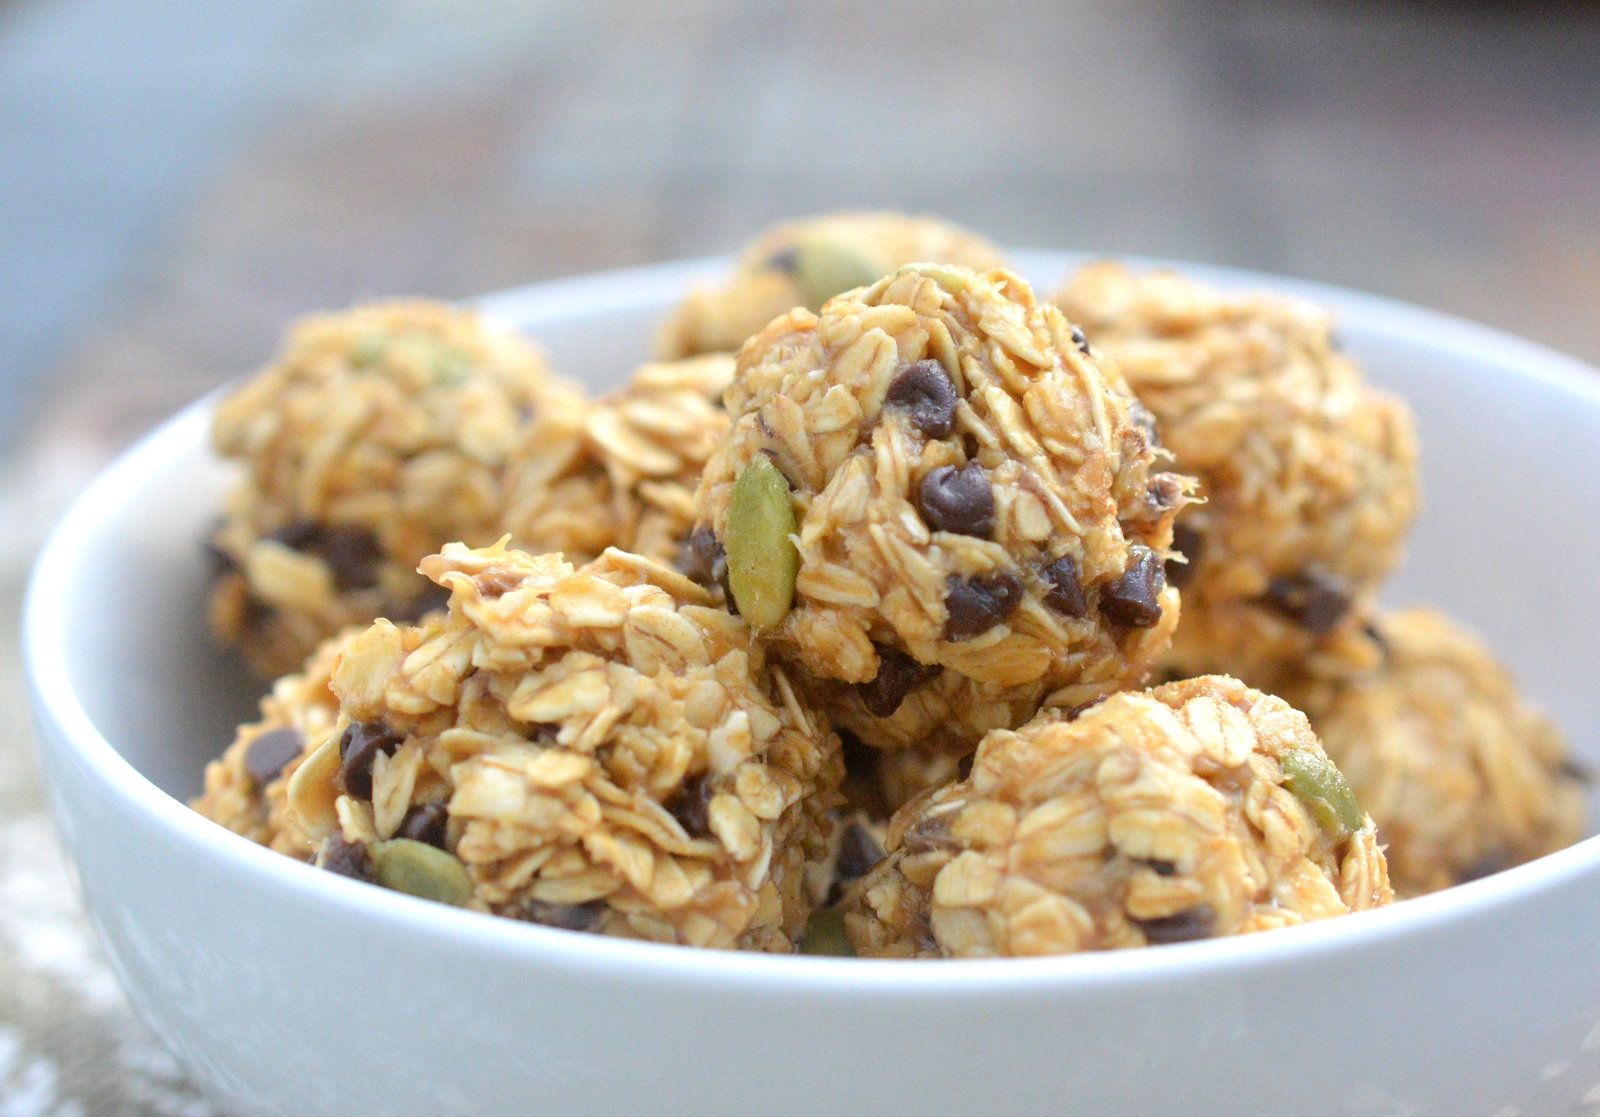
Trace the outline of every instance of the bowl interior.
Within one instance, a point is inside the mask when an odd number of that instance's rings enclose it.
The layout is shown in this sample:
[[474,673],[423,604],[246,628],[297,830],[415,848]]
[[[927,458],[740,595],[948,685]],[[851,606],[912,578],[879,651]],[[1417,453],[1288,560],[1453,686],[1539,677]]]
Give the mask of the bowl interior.
[[[1391,604],[1427,603],[1442,607],[1483,632],[1529,693],[1558,719],[1583,762],[1600,764],[1600,690],[1589,681],[1600,654],[1600,597],[1588,563],[1600,540],[1584,512],[1600,504],[1600,473],[1582,460],[1587,448],[1600,445],[1600,378],[1587,365],[1485,328],[1362,295],[1267,276],[1181,265],[1185,270],[1228,287],[1253,286],[1298,292],[1337,309],[1346,347],[1377,383],[1408,398],[1418,418],[1425,504],[1404,568],[1386,595]],[[67,680],[93,724],[133,767],[167,793],[185,799],[199,790],[202,767],[226,745],[237,722],[251,716],[259,685],[207,641],[204,612],[209,571],[200,547],[231,475],[207,449],[208,406],[203,401],[153,434],[87,493],[63,529],[74,545],[51,548],[58,584],[69,586],[54,617],[67,650]],[[582,277],[489,297],[482,305],[521,326],[549,349],[556,368],[599,389],[615,386],[647,355],[655,325],[691,279],[714,272],[716,264],[693,262]],[[1069,253],[1017,253],[1023,273],[1045,290],[1081,259]]]

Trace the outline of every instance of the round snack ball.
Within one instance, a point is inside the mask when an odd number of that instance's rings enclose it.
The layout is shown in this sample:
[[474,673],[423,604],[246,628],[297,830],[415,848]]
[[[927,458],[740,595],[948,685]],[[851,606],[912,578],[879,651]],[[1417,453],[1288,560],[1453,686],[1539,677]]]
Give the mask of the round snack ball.
[[305,319],[295,325],[278,360],[224,399],[213,421],[213,441],[219,453],[243,464],[246,474],[230,495],[211,548],[220,572],[211,603],[212,626],[224,643],[239,646],[258,673],[270,677],[297,669],[318,643],[349,624],[364,624],[376,617],[414,618],[436,604],[415,565],[448,541],[488,544],[502,534],[503,472],[523,425],[546,409],[573,406],[577,391],[550,376],[540,355],[514,332],[474,313],[438,303],[417,301],[374,304]]
[[1202,502],[1187,509],[1177,526],[1174,547],[1189,560],[1167,571],[1183,591],[1184,615],[1169,661],[1177,675],[1224,671],[1268,688],[1275,665],[1317,654],[1349,632],[1353,604],[1371,596],[1397,564],[1418,504],[1417,451],[1412,419],[1402,400],[1369,388],[1357,366],[1337,350],[1328,313],[1293,299],[1271,294],[1225,294],[1168,271],[1136,276],[1115,262],[1099,262],[1082,269],[1053,300],[1084,330],[1094,350],[1116,364],[1155,419],[1158,435],[1182,471],[1199,477]]
[[579,570],[555,555],[530,556],[500,545],[479,551],[453,545],[422,563],[425,574],[451,593],[449,611],[406,630],[381,620],[347,646],[333,675],[342,710],[336,732],[290,782],[289,801],[300,825],[320,842],[319,864],[416,894],[545,925],[697,946],[788,952],[817,899],[807,892],[807,866],[828,856],[828,813],[838,805],[839,745],[823,719],[800,703],[782,669],[768,666],[744,623],[713,604],[709,593],[666,566],[613,549]]
[[1585,830],[1584,781],[1570,764],[1560,730],[1521,697],[1510,675],[1475,635],[1436,610],[1416,608],[1377,616],[1367,638],[1378,647],[1379,667],[1339,678],[1307,681],[1285,694],[1308,712],[1327,749],[1380,829],[1396,891],[1405,896],[1420,895],[1517,865],[1580,840]]
[[309,861],[315,847],[287,812],[287,783],[304,759],[329,737],[338,718],[338,701],[330,686],[334,666],[342,649],[364,630],[352,626],[319,645],[299,671],[279,678],[260,703],[260,719],[237,727],[234,740],[222,756],[206,765],[204,792],[189,804],[197,812],[236,833],[285,854]]
[[520,438],[508,471],[508,507],[502,523],[518,548],[534,553],[559,552],[575,564],[589,561],[611,546],[666,562],[678,561],[697,517],[692,498],[702,469],[729,425],[720,400],[733,375],[734,359],[726,354],[710,354],[686,359],[645,364],[637,370],[627,386],[593,403],[576,402],[544,409]]
[[1009,272],[915,265],[830,301],[818,315],[799,308],[772,323],[743,347],[726,401],[734,426],[706,469],[696,500],[704,518],[694,537],[707,557],[725,563],[733,601],[783,659],[805,665],[810,686],[838,724],[874,748],[924,746],[969,753],[986,731],[1022,724],[1044,703],[1074,707],[1139,682],[1166,647],[1178,616],[1178,598],[1161,573],[1174,517],[1187,498],[1189,478],[1161,472],[1137,403],[1073,341],[1070,323]]
[[866,285],[904,264],[922,261],[959,265],[981,270],[1005,266],[1003,254],[986,239],[939,219],[888,212],[846,212],[788,222],[769,230],[740,253],[732,276],[719,285],[697,285],[663,326],[657,340],[657,352],[666,359],[713,351],[732,352],[773,319],[799,305],[817,311],[827,299],[846,290]]
[[847,928],[859,954],[880,957],[972,957],[1037,955],[1171,943],[1259,931],[1381,906],[1393,899],[1374,824],[1359,810],[1301,713],[1230,678],[1213,675],[1112,697],[1071,720],[1047,711],[1019,730],[994,732],[979,747],[970,776],[903,807],[890,824],[887,859],[846,890]]

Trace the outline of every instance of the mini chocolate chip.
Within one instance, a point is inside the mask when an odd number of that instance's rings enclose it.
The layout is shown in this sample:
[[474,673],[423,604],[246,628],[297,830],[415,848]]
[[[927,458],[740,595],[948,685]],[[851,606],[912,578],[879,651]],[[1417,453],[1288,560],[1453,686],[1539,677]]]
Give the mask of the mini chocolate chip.
[[517,920],[570,931],[589,931],[595,928],[603,918],[606,906],[603,901],[590,901],[586,903],[573,905],[533,899],[528,899],[500,913]]
[[437,802],[413,807],[407,811],[393,836],[418,841],[442,849],[446,848],[448,812],[445,804]]
[[318,539],[321,531],[320,525],[315,520],[303,519],[291,522],[269,534],[266,538],[298,551],[308,550]]
[[847,776],[869,778],[875,777],[880,753],[861,742],[858,736],[846,729],[837,730],[841,743],[841,754]]
[[725,570],[726,564],[725,551],[716,538],[713,530],[709,524],[699,524],[692,529],[680,552],[677,565],[680,572],[693,581],[705,586],[714,586],[718,581],[718,564]]
[[939,672],[938,665],[924,665],[903,651],[881,645],[874,645],[879,657],[879,670],[875,678],[869,682],[857,685],[857,690],[868,710],[874,717],[887,718],[894,714],[910,691],[928,681]]
[[958,848],[959,844],[951,833],[948,818],[944,815],[924,816],[909,827],[902,836],[900,848],[910,855],[940,850],[947,851]]
[[790,245],[771,255],[768,259],[768,266],[774,270],[793,275],[798,263],[798,253],[795,246]]
[[394,734],[387,725],[381,722],[353,722],[346,729],[340,738],[341,779],[346,792],[357,799],[370,801],[373,789],[372,768],[378,751],[391,756],[402,743],[402,738]]
[[1077,325],[1070,325],[1070,333],[1072,340],[1082,354],[1089,356],[1091,352],[1088,340],[1082,330]]
[[1158,876],[1169,878],[1175,875],[1177,870],[1175,864],[1169,861],[1154,859],[1144,859],[1142,863]]
[[700,524],[692,530],[680,553],[679,568],[690,579],[707,587],[720,587],[726,606],[735,616],[740,614],[733,596],[729,580],[729,569],[725,549],[718,540],[709,524]]
[[1140,928],[1151,945],[1158,945],[1199,940],[1211,937],[1215,928],[1215,913],[1209,904],[1199,904],[1170,916],[1145,920],[1132,920]]
[[1512,867],[1515,862],[1510,853],[1502,849],[1489,852],[1471,865],[1460,870],[1457,875],[1457,883],[1463,883],[1484,878],[1496,874]]
[[369,588],[377,584],[378,569],[383,556],[381,546],[375,534],[367,528],[354,525],[331,525],[323,529],[313,547],[332,572],[337,586],[342,592]]
[[303,752],[304,738],[294,727],[281,727],[269,731],[257,737],[248,747],[245,757],[245,766],[258,788],[263,788],[279,776],[285,766]]
[[692,839],[710,835],[709,805],[714,793],[707,775],[686,778],[677,791],[664,805],[670,814],[677,819]]
[[1130,549],[1130,563],[1122,575],[1102,589],[1100,597],[1100,612],[1115,624],[1130,627],[1151,627],[1160,620],[1162,613],[1159,597],[1165,587],[1165,578],[1160,560],[1147,548],[1135,543]]
[[1168,560],[1165,566],[1165,576],[1170,583],[1181,590],[1189,585],[1197,569],[1204,548],[1204,538],[1200,531],[1187,523],[1179,522],[1174,526],[1172,547],[1188,561],[1181,563]]
[[938,360],[924,359],[910,366],[891,382],[886,395],[886,404],[905,410],[911,425],[929,438],[945,438],[953,430],[958,394],[949,374]]
[[851,881],[866,875],[885,855],[883,849],[867,828],[853,820],[842,833],[835,863],[835,878],[840,881]]
[[1072,618],[1081,619],[1088,614],[1088,601],[1081,584],[1076,564],[1070,556],[1062,556],[1047,564],[1041,572],[1051,587],[1044,597],[1045,603],[1055,611]]
[[1020,604],[1022,597],[1021,582],[1013,575],[1004,571],[967,579],[954,576],[947,578],[946,604],[947,616],[944,632],[945,639],[957,640],[983,633],[1000,623]]
[[994,529],[995,501],[984,469],[975,462],[969,462],[962,467],[943,466],[930,471],[923,479],[917,490],[917,505],[924,519],[931,528],[986,539],[990,538]]
[[969,778],[971,774],[975,759],[975,753],[970,753],[958,760],[957,773],[957,779],[961,780],[965,780]]
[[325,841],[319,867],[324,870],[357,880],[370,883],[376,880],[376,866],[365,844],[347,842],[340,832],[336,831]]
[[1267,605],[1315,635],[1324,635],[1336,628],[1351,606],[1351,597],[1342,580],[1320,567],[1309,566],[1296,575],[1275,577],[1270,579],[1264,599]]

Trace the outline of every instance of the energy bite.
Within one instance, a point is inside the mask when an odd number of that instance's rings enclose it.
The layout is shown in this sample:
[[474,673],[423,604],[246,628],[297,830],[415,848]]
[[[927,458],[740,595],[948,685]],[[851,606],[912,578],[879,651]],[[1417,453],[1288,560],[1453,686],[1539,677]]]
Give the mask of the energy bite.
[[1020,725],[1044,703],[1075,707],[1139,682],[1165,649],[1178,619],[1178,597],[1162,574],[1174,517],[1186,501],[1190,479],[1158,470],[1159,457],[1137,403],[1083,350],[1065,318],[1009,272],[914,264],[861,289],[833,298],[818,314],[796,308],[745,343],[726,400],[733,428],[707,466],[696,500],[704,518],[691,538],[701,572],[719,574],[737,607],[781,659],[805,666],[808,685],[836,722],[869,746],[893,750],[914,745],[966,754],[988,730]]
[[1006,266],[1002,253],[986,239],[939,219],[888,212],[856,212],[825,215],[779,225],[762,235],[740,254],[733,275],[722,284],[696,286],[662,328],[657,340],[657,354],[667,359],[714,351],[731,353],[773,319],[800,305],[817,312],[831,296],[868,284],[904,264],[923,261],[960,265],[980,270]]
[[1178,524],[1174,547],[1188,559],[1167,569],[1183,590],[1184,614],[1169,661],[1179,675],[1223,671],[1271,688],[1277,665],[1319,654],[1350,634],[1352,605],[1370,596],[1397,564],[1418,503],[1417,450],[1412,420],[1401,400],[1368,387],[1356,365],[1338,351],[1329,314],[1296,300],[1273,294],[1227,295],[1168,271],[1136,276],[1115,262],[1098,262],[1082,269],[1053,300],[1083,330],[1096,352],[1116,364],[1155,419],[1156,431],[1182,471],[1199,477],[1202,501],[1187,510]]
[[907,805],[891,821],[887,860],[846,889],[846,927],[858,953],[878,957],[938,958],[1035,955],[1164,944],[1260,931],[1382,906],[1393,899],[1372,819],[1363,814],[1303,716],[1285,702],[1215,675],[1113,696],[1073,718],[1048,710],[1019,730],[992,733],[980,744],[970,776]]
[[729,424],[720,400],[733,375],[734,360],[727,354],[712,354],[680,360],[649,363],[638,369],[627,386],[593,403],[574,400],[564,406],[545,408],[520,438],[508,471],[508,506],[502,522],[517,547],[533,553],[560,552],[575,563],[586,562],[612,546],[667,562],[677,561],[696,518],[693,496],[701,471]]
[[347,625],[364,624],[376,617],[414,618],[437,603],[415,565],[449,540],[489,544],[501,534],[504,470],[522,427],[548,409],[578,406],[582,397],[549,374],[540,355],[516,333],[468,311],[440,303],[413,301],[374,304],[302,320],[294,327],[278,360],[222,401],[213,422],[213,442],[219,453],[244,465],[246,475],[227,498],[224,519],[210,543],[218,574],[211,603],[212,628],[225,644],[239,647],[259,674],[270,677],[296,669],[320,642]]
[[334,666],[343,648],[363,630],[352,626],[319,645],[299,672],[280,677],[260,703],[260,719],[237,728],[234,741],[220,758],[206,765],[204,793],[190,803],[194,810],[234,832],[289,856],[308,861],[316,850],[287,809],[287,783],[299,766],[332,732],[338,717],[338,701],[330,686]]
[[332,676],[342,711],[335,732],[290,780],[289,804],[303,830],[319,843],[318,864],[415,894],[550,926],[698,946],[789,952],[815,901],[807,890],[807,866],[828,856],[827,813],[838,805],[839,744],[824,720],[801,704],[782,668],[768,665],[743,622],[712,604],[709,593],[663,565],[613,549],[579,570],[554,555],[530,556],[500,545],[479,551],[453,545],[422,563],[423,572],[450,593],[449,612],[404,630],[381,620],[347,646]]
[[1286,694],[1308,712],[1326,747],[1379,827],[1396,890],[1409,897],[1509,868],[1578,841],[1583,835],[1585,816],[1584,781],[1568,761],[1565,744],[1557,727],[1521,697],[1511,677],[1475,635],[1435,610],[1416,608],[1378,616],[1366,638],[1377,646],[1378,668],[1338,678],[1306,681]]

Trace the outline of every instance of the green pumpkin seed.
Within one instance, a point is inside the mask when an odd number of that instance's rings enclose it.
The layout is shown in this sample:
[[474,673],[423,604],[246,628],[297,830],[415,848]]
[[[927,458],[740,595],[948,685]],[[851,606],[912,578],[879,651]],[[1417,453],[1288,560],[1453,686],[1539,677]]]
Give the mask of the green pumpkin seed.
[[809,955],[855,957],[855,951],[846,933],[844,913],[836,909],[822,909],[814,912],[809,919],[799,946],[800,953]]
[[461,861],[450,853],[419,841],[398,838],[372,844],[371,851],[375,863],[378,883],[387,888],[422,898],[456,906],[464,905],[472,891],[472,883]]
[[1324,830],[1341,836],[1361,829],[1365,824],[1365,817],[1340,770],[1327,758],[1306,750],[1290,750],[1279,758],[1289,789],[1302,800]]
[[728,569],[729,588],[740,613],[757,633],[770,630],[781,622],[792,606],[800,558],[790,537],[798,530],[787,481],[768,456],[759,452],[743,470],[732,489],[724,544]]
[[380,364],[388,347],[388,339],[384,334],[376,332],[367,332],[359,336],[352,345],[351,356],[356,366],[365,368]]
[[822,238],[811,238],[795,245],[790,274],[808,309],[816,312],[831,298],[845,291],[871,284],[885,274],[886,268],[860,248],[845,241]]

